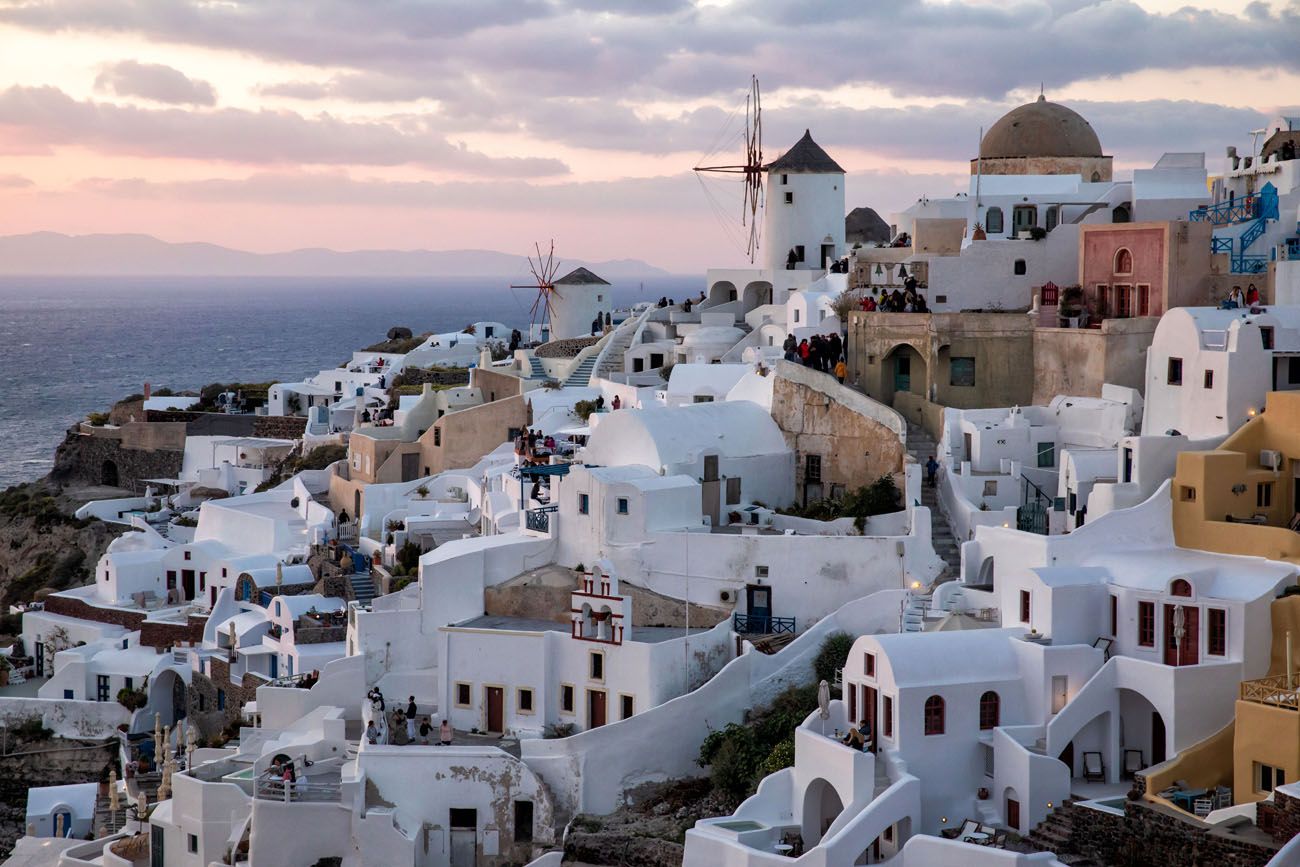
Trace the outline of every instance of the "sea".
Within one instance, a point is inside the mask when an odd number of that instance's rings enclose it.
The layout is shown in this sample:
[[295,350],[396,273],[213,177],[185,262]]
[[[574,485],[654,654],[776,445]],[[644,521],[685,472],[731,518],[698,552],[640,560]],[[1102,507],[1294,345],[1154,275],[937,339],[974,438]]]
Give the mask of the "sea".
[[[104,411],[127,394],[141,392],[146,381],[155,389],[194,390],[212,382],[297,380],[349,360],[352,352],[385,339],[389,327],[406,326],[414,333],[455,331],[474,321],[499,321],[526,331],[537,292],[508,288],[511,278],[394,278],[0,277],[0,488],[39,478],[51,468],[54,450],[68,428],[91,412]],[[701,290],[703,277],[656,277],[610,281],[616,309],[666,296],[680,300]]]

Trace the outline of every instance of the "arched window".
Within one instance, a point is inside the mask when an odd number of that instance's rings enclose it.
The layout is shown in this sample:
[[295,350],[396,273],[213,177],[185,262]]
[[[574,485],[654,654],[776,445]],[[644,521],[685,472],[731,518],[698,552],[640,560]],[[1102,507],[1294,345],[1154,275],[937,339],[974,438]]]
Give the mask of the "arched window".
[[987,210],[985,224],[986,233],[991,234],[1001,234],[1004,230],[1003,213],[1001,209],[996,207],[992,207]]
[[1000,725],[1000,697],[995,691],[987,691],[980,697],[979,712],[979,725],[981,730],[990,730]]
[[924,706],[924,735],[944,735],[945,721],[945,704],[942,697],[935,695],[927,699]]
[[1170,591],[1171,595],[1181,597],[1191,597],[1192,593],[1192,589],[1190,583],[1184,579],[1179,578],[1172,583]]
[[1096,183],[1101,181],[1101,176],[1098,171],[1094,171],[1091,176],[1091,182]]
[[1126,248],[1121,248],[1115,253],[1114,268],[1114,274],[1133,274],[1133,258],[1131,252]]
[[1124,205],[1120,205],[1112,210],[1112,223],[1126,223],[1130,222],[1130,210]]

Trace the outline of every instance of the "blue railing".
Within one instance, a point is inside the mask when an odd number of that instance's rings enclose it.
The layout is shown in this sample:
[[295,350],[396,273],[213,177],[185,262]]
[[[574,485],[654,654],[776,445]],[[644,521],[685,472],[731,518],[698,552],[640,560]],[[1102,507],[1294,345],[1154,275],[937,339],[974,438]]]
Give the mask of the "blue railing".
[[1225,202],[1212,206],[1203,206],[1189,212],[1189,221],[1194,222],[1207,222],[1217,226],[1228,225],[1245,222],[1258,217],[1257,208],[1258,202],[1254,196],[1247,196],[1242,199]]
[[1231,254],[1233,251],[1233,239],[1229,237],[1212,237],[1212,253],[1226,253]]
[[1289,260],[1295,260],[1300,259],[1300,238],[1295,237],[1286,239],[1285,243],[1286,247],[1286,258]]
[[525,511],[525,528],[531,531],[549,533],[550,514],[558,509],[556,506],[545,506],[536,509]]
[[1232,273],[1243,274],[1257,274],[1264,273],[1267,269],[1268,257],[1263,255],[1239,255],[1234,260],[1232,269]]
[[755,635],[796,634],[796,623],[795,618],[777,617],[736,613],[733,617],[733,628],[736,633]]

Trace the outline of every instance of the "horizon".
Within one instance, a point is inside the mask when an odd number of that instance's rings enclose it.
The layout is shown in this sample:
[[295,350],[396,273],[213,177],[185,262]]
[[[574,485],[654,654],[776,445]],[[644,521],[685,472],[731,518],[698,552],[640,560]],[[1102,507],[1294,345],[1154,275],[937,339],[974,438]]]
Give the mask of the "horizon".
[[[1250,147],[1250,131],[1283,110],[1300,83],[1300,15],[1295,0],[1239,5],[1220,0],[1054,0],[923,2],[839,17],[834,8],[803,16],[782,5],[735,0],[664,0],[630,11],[589,13],[581,3],[440,5],[369,16],[364,5],[341,1],[321,14],[179,0],[176,14],[161,17],[131,3],[91,9],[70,0],[0,4],[0,154],[0,233],[145,234],[169,243],[205,243],[251,252],[489,249],[522,254],[543,237],[582,260],[638,259],[679,274],[743,264],[738,187],[693,173],[706,151],[722,161],[737,155],[749,73],[764,83],[765,162],[791,146],[805,127],[846,169],[847,205],[873,207],[884,219],[922,196],[941,197],[965,189],[979,134],[1009,109],[1045,93],[1091,120],[1122,178],[1168,151],[1205,151],[1213,171],[1225,146]],[[797,35],[821,34],[815,54]]]

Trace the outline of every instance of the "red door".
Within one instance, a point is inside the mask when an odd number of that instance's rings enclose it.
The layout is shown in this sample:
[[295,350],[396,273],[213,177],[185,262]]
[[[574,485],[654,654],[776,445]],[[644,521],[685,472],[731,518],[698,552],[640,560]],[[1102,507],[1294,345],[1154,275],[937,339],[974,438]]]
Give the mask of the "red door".
[[1199,658],[1199,608],[1191,606],[1182,606],[1183,618],[1183,625],[1181,637],[1176,626],[1176,610],[1178,606],[1168,604],[1164,605],[1164,664],[1173,666],[1196,665]]
[[606,693],[601,690],[588,690],[588,728],[597,728],[606,724]]
[[485,687],[487,717],[486,730],[490,733],[502,733],[504,729],[504,700],[503,689],[499,687]]
[[878,696],[877,689],[873,687],[866,687],[863,702],[863,715],[867,719],[870,729],[870,740],[868,744],[868,749],[873,752],[878,738],[877,725],[877,716]]
[[1018,830],[1020,826],[1020,806],[1018,801],[1008,797],[1006,803],[1006,824],[1010,827]]

